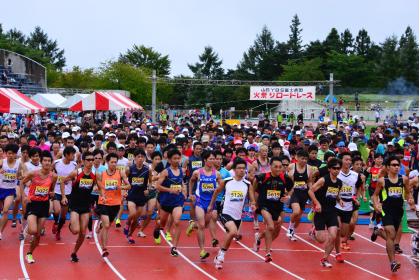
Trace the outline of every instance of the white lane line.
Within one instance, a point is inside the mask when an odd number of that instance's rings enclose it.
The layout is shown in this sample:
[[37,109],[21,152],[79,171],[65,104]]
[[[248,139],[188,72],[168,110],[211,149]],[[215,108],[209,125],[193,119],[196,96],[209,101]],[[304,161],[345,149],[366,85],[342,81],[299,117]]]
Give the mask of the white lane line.
[[[301,280],[305,279],[301,277],[286,269],[278,265],[272,261],[272,262],[267,263],[269,264],[284,272],[285,272],[294,277]],[[239,244],[245,249],[253,254],[259,258],[263,260],[266,260],[261,255],[255,252],[241,242],[239,241],[235,241]],[[220,229],[225,232],[225,230],[218,220],[217,224]]]
[[[122,280],[126,280],[126,279],[112,264],[110,260],[106,257],[103,257],[104,260],[111,269],[118,277],[118,278]],[[98,239],[96,232],[96,228],[98,225],[98,220],[96,220],[95,223],[93,231],[94,231],[94,238],[96,246],[101,256],[102,256],[102,250],[99,244]]]
[[[187,257],[179,250],[177,250],[178,254],[187,262],[202,273],[209,278],[213,280],[217,280],[218,279],[212,276],[212,275],[208,273],[200,267],[193,262]],[[174,247],[172,243],[166,239],[166,238],[162,230],[161,229],[160,233],[163,238],[166,242],[171,248]]]
[[[385,280],[389,280],[389,279],[369,270],[359,266],[349,261],[347,261],[345,260],[344,262],[350,265],[368,273],[377,277]],[[310,246],[315,248],[319,250],[320,252],[324,252],[324,250],[317,246],[311,243],[297,235],[295,235],[297,238]],[[287,231],[287,230],[283,225],[282,227],[283,229]],[[334,258],[335,256],[336,255],[331,253],[331,254]]]
[[27,269],[26,271],[24,256],[24,251],[23,253],[24,247],[24,240],[22,240],[20,241],[19,252],[19,257],[21,269],[23,273],[25,279],[29,280],[30,279],[29,276]]
[[[363,236],[362,235],[355,232],[354,233],[355,235],[367,241],[372,244],[376,245],[382,248],[386,249],[386,246],[383,245],[379,243],[375,242],[373,242],[369,239]],[[404,254],[401,254],[399,255],[404,256],[409,258],[412,256]]]

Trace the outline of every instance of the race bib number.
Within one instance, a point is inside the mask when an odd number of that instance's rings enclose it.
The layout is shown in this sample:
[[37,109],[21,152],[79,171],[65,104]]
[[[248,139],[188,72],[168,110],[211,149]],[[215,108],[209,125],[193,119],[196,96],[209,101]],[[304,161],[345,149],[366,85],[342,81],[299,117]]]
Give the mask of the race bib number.
[[391,187],[388,189],[388,193],[389,197],[398,198],[400,198],[402,195],[403,191],[401,187]]
[[378,181],[379,175],[379,173],[375,174],[372,174],[372,181],[374,182]]
[[105,180],[105,190],[117,190],[118,186],[118,181],[116,180]]
[[233,191],[232,190],[231,195],[230,201],[243,201],[244,199],[244,193],[241,191]]
[[142,177],[133,177],[132,180],[132,185],[136,185],[139,186],[137,185],[142,185],[144,182],[144,178]]
[[182,189],[182,185],[178,184],[171,184],[170,187],[171,190],[176,191],[181,191]]
[[344,185],[341,190],[341,193],[352,194],[353,192],[353,188],[350,186],[346,186]]
[[121,165],[119,165],[118,167],[117,165],[117,170],[124,172],[125,170],[125,166]]
[[273,201],[279,201],[280,199],[280,190],[267,190],[267,199]]
[[17,178],[16,173],[4,173],[3,176],[3,181],[12,182],[16,180]]
[[37,196],[39,196],[44,197],[48,195],[49,191],[49,187],[43,186],[36,186],[35,189],[34,195]]
[[130,153],[127,155],[128,160],[130,160],[130,161],[134,159],[134,154]]
[[191,165],[193,169],[197,169],[202,167],[202,161],[192,161]]
[[202,191],[205,192],[213,192],[214,190],[214,184],[210,183],[202,183]]
[[328,187],[326,194],[326,197],[336,198],[338,194],[339,189],[336,187]]
[[294,188],[297,189],[303,189],[303,190],[307,188],[307,186],[306,182],[302,181],[296,181],[294,184]]
[[79,188],[84,189],[90,189],[93,185],[93,179],[89,179],[83,178],[85,179],[81,179],[79,184]]

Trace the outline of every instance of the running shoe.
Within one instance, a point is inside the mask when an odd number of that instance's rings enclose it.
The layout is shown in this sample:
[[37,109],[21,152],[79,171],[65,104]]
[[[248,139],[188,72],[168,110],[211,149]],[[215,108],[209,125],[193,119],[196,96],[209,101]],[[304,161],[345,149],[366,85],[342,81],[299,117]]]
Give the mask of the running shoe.
[[54,223],[52,229],[52,234],[56,234],[58,229],[58,224]]
[[337,253],[335,257],[335,258],[338,263],[344,263],[344,259],[341,253]]
[[127,240],[129,244],[135,244],[135,240],[130,236],[126,238],[128,239]]
[[241,240],[242,239],[242,235],[241,234],[237,234],[233,239],[237,242]]
[[76,254],[77,253],[72,253],[71,256],[71,262],[77,263],[79,260],[79,259]]
[[352,241],[356,240],[355,239],[354,234],[353,234],[351,235],[350,235],[348,239]]
[[32,264],[36,262],[35,261],[31,253],[27,253],[26,255],[26,259],[28,264]]
[[375,226],[375,225],[374,221],[370,220],[369,227],[369,229],[373,229]]
[[289,239],[291,236],[291,232],[294,230],[290,228],[289,227],[286,233],[286,235]]
[[147,236],[143,231],[139,231],[137,235],[138,237],[145,238]]
[[160,230],[159,229],[155,229],[153,233],[154,240],[156,245],[159,245],[161,242],[160,234]]
[[315,229],[313,226],[312,228],[309,232],[309,235],[312,240],[316,241],[315,230]]
[[189,225],[186,231],[187,236],[190,236],[193,231],[195,226],[195,222],[192,220],[190,220],[189,223]]
[[165,237],[168,242],[171,242],[172,240],[172,236],[170,232],[169,231],[167,232],[166,233]]
[[61,240],[61,236],[60,231],[57,231],[55,235],[55,237],[56,241],[60,241]]
[[117,218],[115,222],[116,228],[120,228],[121,226],[121,221],[118,217],[118,220]]
[[203,249],[200,253],[200,259],[203,260],[209,257],[210,255],[210,253],[204,250]]
[[331,268],[332,266],[332,265],[328,260],[327,258],[322,258],[320,262],[322,264],[320,265],[327,268]]
[[271,253],[267,253],[265,256],[264,262],[265,261],[267,263],[271,262],[272,260]]
[[217,255],[214,259],[215,268],[219,270],[223,268],[222,266],[222,262],[220,261],[219,260]]
[[220,242],[216,239],[212,239],[212,247],[217,247],[219,243]]
[[378,234],[378,229],[375,227],[373,230],[373,231],[371,235],[371,241],[374,242],[377,240]]
[[260,251],[259,250],[259,249],[261,242],[259,238],[259,233],[257,233],[259,232],[255,233],[254,238],[254,243],[253,250],[256,252]]
[[86,238],[88,239],[92,239],[93,235],[91,231],[90,231],[86,234]]
[[171,256],[176,257],[178,257],[178,253],[176,247],[172,247],[170,252]]
[[21,241],[25,239],[23,232],[20,232],[19,235],[19,240]]
[[403,254],[403,250],[400,248],[399,244],[395,244],[394,247],[395,254]]
[[295,237],[295,233],[294,229],[289,229],[289,236],[288,236],[291,241],[297,241],[297,238]]
[[124,235],[128,235],[129,231],[129,226],[126,224],[123,230]]
[[344,250],[350,250],[351,249],[347,242],[341,242],[341,246],[340,247]]
[[392,272],[396,272],[401,266],[401,264],[395,261],[391,263],[391,270]]
[[45,234],[45,228],[42,228],[40,234],[42,236],[46,235]]
[[104,257],[104,258],[110,255],[109,254],[109,253],[107,249],[105,248],[103,249],[102,250],[102,257]]
[[16,220],[12,220],[11,228],[12,226],[12,228],[16,228],[17,224]]

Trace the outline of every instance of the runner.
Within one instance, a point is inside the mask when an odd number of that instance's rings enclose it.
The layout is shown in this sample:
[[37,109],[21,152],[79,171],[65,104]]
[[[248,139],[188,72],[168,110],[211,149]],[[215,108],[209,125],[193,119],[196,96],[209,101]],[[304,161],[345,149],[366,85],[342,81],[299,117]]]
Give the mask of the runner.
[[[204,163],[204,167],[194,171],[190,180],[190,185],[194,185],[197,184],[197,188],[194,195],[190,189],[190,197],[194,197],[195,202],[195,210],[198,226],[197,238],[200,249],[200,259],[204,260],[210,255],[204,248],[205,240],[204,231],[212,218],[212,211],[207,212],[212,197],[215,190],[222,182],[220,173],[214,169],[215,153],[211,151],[205,151],[202,156]],[[212,243],[218,243],[215,228],[210,228],[210,232],[212,237]],[[216,207],[212,207],[213,210]]]
[[55,191],[53,202],[53,208],[54,224],[52,228],[52,233],[54,234],[57,241],[61,240],[61,230],[66,221],[66,217],[68,210],[68,204],[69,196],[72,190],[72,185],[70,181],[63,186],[61,184],[61,180],[67,176],[76,169],[77,165],[74,161],[76,151],[73,147],[69,146],[63,149],[63,159],[55,161],[53,167],[58,177],[54,191]]
[[287,237],[293,241],[297,241],[297,238],[293,235],[295,235],[295,229],[299,226],[301,217],[304,212],[307,200],[308,200],[308,190],[312,185],[312,180],[313,178],[312,171],[307,162],[309,155],[305,150],[301,149],[297,151],[297,162],[289,167],[289,171],[288,173],[294,184],[293,189],[290,200],[290,205],[293,211],[290,217],[290,221],[287,233]]
[[[146,234],[144,232],[147,226],[150,222],[157,206],[157,196],[156,183],[159,177],[159,173],[157,169],[162,160],[162,155],[158,152],[152,152],[151,157],[152,160],[149,172],[150,176],[151,183],[149,184],[148,193],[146,197],[147,203],[147,210],[146,217],[143,221],[140,228],[138,233],[138,237],[146,237]],[[147,158],[147,153],[146,156]]]
[[361,194],[363,183],[361,175],[354,171],[350,170],[352,159],[351,153],[344,151],[340,155],[342,162],[342,168],[337,176],[342,182],[343,185],[340,194],[340,198],[343,203],[341,204],[337,202],[336,206],[339,225],[335,246],[337,254],[336,255],[336,260],[340,262],[345,261],[341,253],[340,255],[340,248],[346,250],[350,250],[350,247],[348,243],[349,226],[354,210],[354,205],[359,206],[360,204],[358,198]]
[[[125,146],[122,144],[117,144],[117,152],[118,158],[117,165],[117,169],[122,172],[126,172],[126,170],[132,162],[131,162],[125,157],[123,156],[126,154],[125,150]],[[123,195],[119,211],[115,220],[115,224],[116,228],[120,228],[121,226],[121,221],[120,219],[124,209],[124,202],[126,195],[125,191],[123,191]]]
[[34,263],[33,253],[39,244],[41,233],[41,229],[44,228],[45,221],[49,216],[49,197],[52,197],[54,194],[53,190],[57,180],[57,175],[51,171],[52,163],[52,155],[47,151],[43,151],[41,154],[41,162],[42,168],[38,171],[29,172],[21,182],[21,193],[24,192],[23,187],[26,183],[31,182],[29,188],[27,210],[25,214],[28,222],[28,234],[32,235],[33,237],[30,244],[30,247],[26,255],[26,261],[30,264]]
[[[379,153],[375,153],[374,156],[374,165],[366,170],[367,174],[369,174],[367,179],[369,196],[372,197],[376,187],[378,179],[381,177],[381,171],[384,167],[383,166],[383,155]],[[375,229],[379,223],[381,218],[380,214],[377,214],[374,210],[372,198],[370,201],[371,215],[369,227]]]
[[131,186],[131,188],[128,193],[127,200],[128,210],[129,212],[127,222],[124,229],[124,233],[127,237],[128,243],[133,245],[135,242],[132,235],[137,227],[139,217],[146,214],[146,205],[148,192],[148,186],[151,182],[151,179],[149,167],[144,164],[146,158],[146,154],[143,149],[136,149],[134,152],[134,164],[127,168],[126,173]]
[[353,158],[352,163],[352,170],[360,175],[362,181],[362,185],[359,194],[359,196],[355,197],[355,199],[353,203],[353,211],[351,221],[350,219],[349,230],[348,239],[351,240],[355,240],[355,238],[353,235],[358,219],[358,212],[360,204],[361,203],[357,204],[355,201],[360,199],[360,198],[365,202],[367,202],[366,191],[365,186],[366,178],[362,171],[363,167],[363,159],[357,156]]
[[73,171],[66,177],[61,180],[61,186],[63,190],[65,185],[68,181],[72,181],[72,189],[69,202],[70,216],[70,222],[69,229],[74,235],[78,235],[74,248],[71,254],[71,262],[78,262],[79,260],[77,253],[84,241],[89,220],[91,204],[91,195],[93,188],[96,183],[96,179],[95,175],[92,171],[92,169],[94,158],[93,153],[87,151],[82,154],[83,167]]
[[168,159],[170,166],[161,172],[159,176],[159,179],[156,184],[156,188],[160,192],[159,196],[160,200],[160,210],[159,214],[160,218],[160,225],[157,223],[154,233],[155,240],[160,240],[160,230],[165,227],[169,215],[172,215],[173,226],[175,227],[174,241],[170,252],[172,256],[176,257],[178,256],[177,247],[180,235],[180,220],[182,213],[185,197],[186,199],[187,193],[186,188],[183,182],[183,173],[179,166],[181,159],[181,152],[175,149],[168,151]]
[[[395,260],[395,245],[396,233],[400,227],[404,209],[404,192],[411,209],[415,211],[415,206],[413,197],[409,188],[409,181],[407,177],[399,175],[401,162],[399,158],[391,155],[386,162],[386,167],[388,172],[387,176],[378,179],[374,194],[373,195],[373,200],[375,209],[378,213],[382,213],[382,221],[385,232],[386,244],[386,249],[390,263],[391,269],[392,272],[396,272],[402,265]],[[379,200],[379,194],[382,190],[383,199],[382,206]]]
[[99,236],[99,242],[102,249],[102,257],[106,257],[110,254],[107,248],[109,229],[115,219],[120,208],[122,197],[122,190],[130,190],[130,185],[125,173],[117,169],[117,164],[118,156],[114,153],[106,155],[107,170],[100,174],[97,174],[97,182],[100,195],[96,211],[100,216],[100,223],[96,229]]
[[[320,262],[323,267],[331,268],[332,264],[329,262],[328,258],[334,247],[337,236],[337,232],[338,222],[336,209],[335,206],[338,201],[340,205],[344,205],[342,200],[340,198],[340,193],[342,186],[341,180],[337,178],[338,175],[342,166],[341,160],[334,158],[329,160],[327,166],[329,170],[329,174],[321,178],[309,189],[308,194],[313,202],[315,211],[314,221],[316,232],[315,237],[318,242],[325,243],[325,251],[323,257]],[[340,258],[336,261],[341,262]]]
[[217,256],[215,257],[214,261],[216,269],[222,269],[222,263],[224,262],[225,254],[229,248],[233,238],[238,235],[238,232],[241,222],[242,213],[247,193],[251,191],[250,186],[250,182],[244,179],[247,164],[245,160],[238,158],[233,161],[232,168],[234,172],[234,176],[219,186],[213,194],[211,201],[208,208],[208,212],[213,211],[213,206],[218,194],[223,191],[225,191],[225,198],[221,215],[220,216],[220,220],[224,226],[226,231],[225,237]]
[[[255,237],[254,250],[258,252],[261,238],[265,238],[266,249],[265,262],[271,262],[271,243],[278,237],[284,217],[283,206],[290,198],[287,193],[292,189],[292,180],[285,173],[285,169],[282,165],[281,158],[275,157],[270,160],[270,168],[271,172],[264,173],[257,175],[254,180],[250,194],[250,200],[252,209],[263,216],[266,229],[260,233],[256,232]],[[259,194],[258,199],[256,199],[255,194],[257,190]]]
[[4,150],[6,153],[6,160],[2,159],[0,163],[0,173],[1,177],[0,190],[0,203],[2,206],[2,216],[0,220],[0,240],[2,240],[2,234],[8,222],[8,218],[9,210],[13,203],[14,199],[16,195],[16,190],[18,187],[18,176],[21,172],[23,164],[20,163],[20,160],[16,160],[16,155],[19,149],[19,146],[15,144],[7,144]]
[[[188,158],[184,163],[183,168],[186,169],[186,180],[188,188],[188,193],[195,193],[196,189],[196,184],[192,185],[189,184],[189,181],[194,171],[202,167],[202,160],[201,155],[203,151],[203,147],[201,143],[197,141],[193,145],[193,155]],[[192,206],[190,212],[190,218],[189,225],[186,232],[189,237],[196,226],[195,223],[195,209],[194,204],[195,206],[194,196],[191,199],[191,204]]]

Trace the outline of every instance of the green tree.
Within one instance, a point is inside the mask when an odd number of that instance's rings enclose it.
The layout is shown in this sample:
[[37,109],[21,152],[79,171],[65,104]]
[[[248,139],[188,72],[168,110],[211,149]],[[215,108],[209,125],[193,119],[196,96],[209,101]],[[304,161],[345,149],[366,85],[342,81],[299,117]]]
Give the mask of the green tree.
[[59,72],[55,71],[49,71],[48,81],[49,81],[49,87],[68,88],[95,89],[100,88],[103,82],[102,82],[100,77],[98,73],[93,70],[95,69],[90,68],[86,69],[82,69],[78,66],[74,66],[70,71]]
[[370,37],[365,29],[361,29],[356,37],[355,44],[355,51],[357,55],[362,56],[368,56],[372,43]]
[[408,26],[405,31],[405,32],[401,37],[399,43],[399,53],[400,67],[402,76],[406,78],[406,80],[410,81],[416,85],[418,85],[419,81],[419,50],[417,41],[412,29]]
[[300,27],[301,23],[296,13],[292,20],[292,22],[290,26],[290,30],[289,39],[287,43],[288,45],[290,58],[295,59],[300,58],[302,51],[302,38],[301,34],[302,30]]
[[300,63],[297,63],[293,61],[289,61],[287,65],[283,65],[284,71],[279,80],[288,81],[305,81],[324,80],[325,76],[321,70],[322,60],[321,58],[313,58],[315,59],[306,60]]
[[152,70],[156,70],[158,76],[168,76],[170,73],[170,65],[171,63],[168,55],[163,55],[155,50],[151,47],[147,47],[143,45],[135,45],[124,54],[120,54],[119,61],[123,63],[129,64],[136,67],[142,67],[147,68]]
[[36,50],[40,50],[43,52],[44,56],[48,58],[50,63],[57,69],[61,71],[64,66],[66,61],[64,55],[64,50],[58,48],[58,44],[56,40],[49,39],[47,34],[37,25],[34,30],[29,36],[26,41],[26,45],[30,48]]
[[260,35],[259,33],[254,43],[243,56],[243,57],[237,67],[237,70],[235,74],[237,78],[242,79],[269,80],[274,80],[281,75],[283,70],[281,65],[287,63],[288,56],[288,44],[276,42],[273,38],[271,33],[265,25]]
[[325,52],[323,44],[318,40],[314,41],[311,41],[306,47],[305,53],[304,54],[305,58],[310,59],[311,59],[319,57],[323,57],[325,56]]
[[24,43],[26,39],[24,34],[20,31],[15,28],[11,29],[5,34],[7,39],[10,41],[15,42],[17,42],[21,44],[25,44]]
[[392,36],[385,39],[385,40],[381,45],[381,49],[382,49],[379,61],[377,65],[377,71],[383,86],[387,84],[388,82],[393,80],[401,76],[398,48],[398,40],[396,36]]
[[337,52],[341,52],[342,50],[342,42],[341,42],[339,34],[336,28],[332,28],[330,32],[323,43],[324,47],[324,50],[326,53],[334,51]]
[[207,79],[220,79],[223,77],[224,71],[222,67],[221,68],[222,62],[217,53],[215,52],[211,46],[206,46],[203,53],[199,57],[199,62],[192,64],[188,64],[189,69],[190,69],[194,76],[194,78]]
[[352,54],[354,49],[354,40],[352,34],[349,29],[345,29],[344,33],[341,33],[341,40],[342,48],[341,52],[347,54]]

